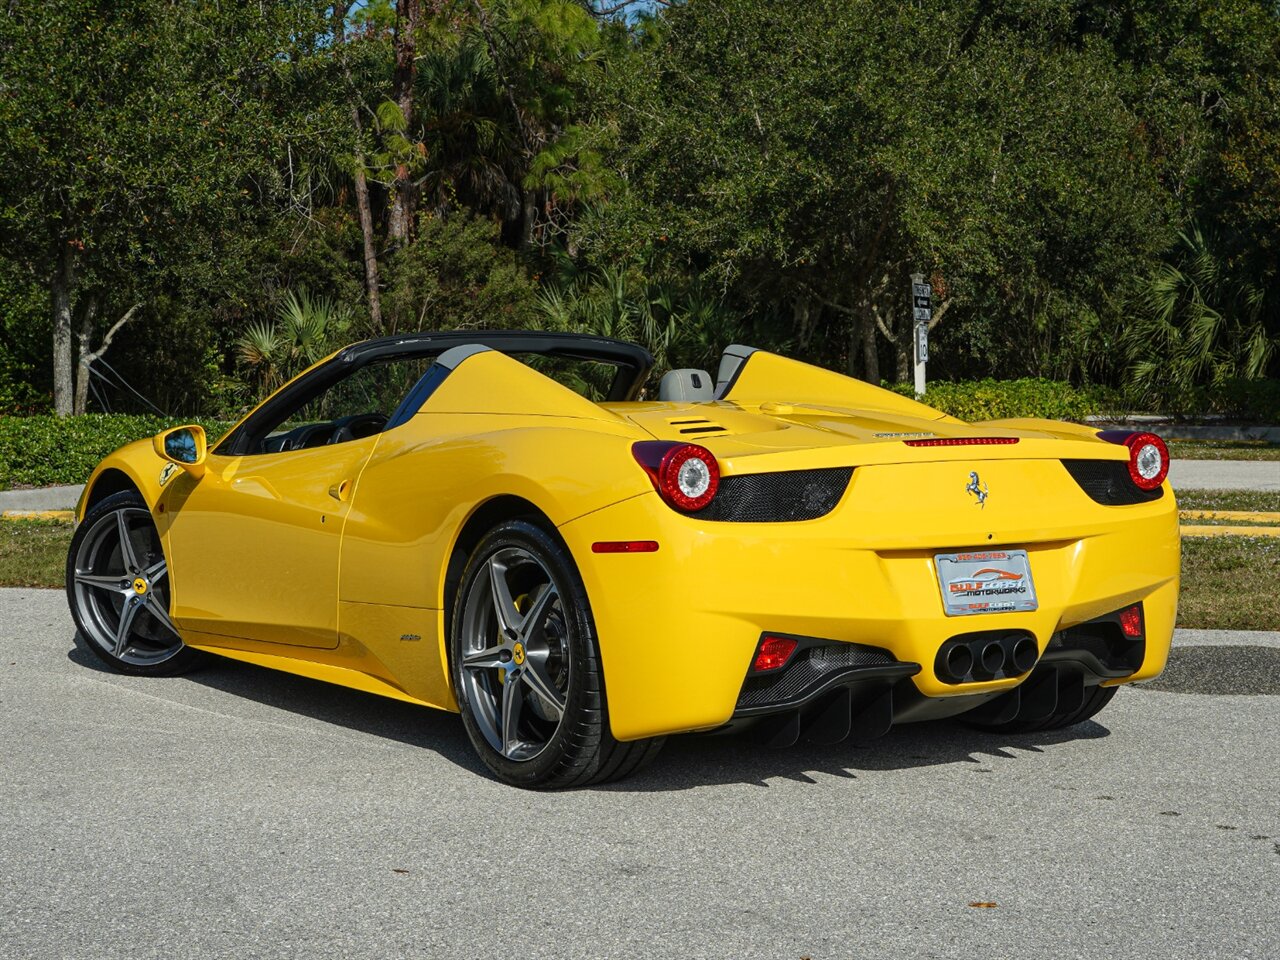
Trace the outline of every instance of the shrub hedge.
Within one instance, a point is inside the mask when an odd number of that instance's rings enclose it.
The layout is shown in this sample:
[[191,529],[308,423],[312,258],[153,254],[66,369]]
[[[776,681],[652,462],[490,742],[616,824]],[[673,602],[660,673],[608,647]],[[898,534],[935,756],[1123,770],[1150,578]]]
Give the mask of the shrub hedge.
[[[985,380],[958,382],[939,381],[928,383],[924,403],[967,422],[1018,417],[1027,417],[1081,421],[1087,416],[1109,412],[1121,406],[1114,391],[1099,387],[1076,388],[1067,383],[1038,379],[1023,379],[1007,381]],[[912,385],[898,384],[889,388],[906,396],[914,396]]]
[[[174,420],[148,415],[90,414],[64,418],[48,415],[0,417],[0,488],[24,485],[38,486],[83,483],[101,459],[117,448],[132,441],[152,436],[164,428],[191,421]],[[230,426],[223,422],[200,421],[213,441]]]
[[[102,457],[128,442],[153,435],[166,427],[188,422],[147,415],[91,415],[63,418],[51,416],[0,416],[0,489],[22,485],[39,485],[82,483]],[[963,382],[938,381],[928,384],[926,403],[967,422],[1020,416],[1080,421],[1091,415],[1120,413],[1127,409],[1122,393],[1105,387],[1075,387],[1063,382],[1035,379],[1005,381],[987,380]],[[1234,381],[1201,392],[1195,405],[1196,412],[1212,411],[1257,423],[1280,423],[1280,380]],[[225,421],[199,420],[214,441],[231,425]],[[914,395],[910,384],[885,385],[902,395]]]

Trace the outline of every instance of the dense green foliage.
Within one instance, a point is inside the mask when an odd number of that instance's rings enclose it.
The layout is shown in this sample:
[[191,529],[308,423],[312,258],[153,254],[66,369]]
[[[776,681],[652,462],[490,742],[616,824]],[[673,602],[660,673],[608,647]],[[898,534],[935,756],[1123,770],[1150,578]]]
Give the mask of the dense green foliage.
[[[1074,388],[1070,383],[1030,378],[1005,381],[986,379],[978,381],[938,382],[929,386],[925,400],[930,406],[968,422],[1022,417],[1082,421],[1087,417],[1112,412],[1119,406],[1115,391],[1097,387]],[[912,386],[904,384],[893,388],[906,396],[912,396]]]
[[[545,326],[641,339],[665,365],[710,366],[724,343],[745,340],[876,381],[906,381],[910,364],[909,275],[923,273],[936,289],[929,399],[962,411],[1054,411],[1069,417],[1103,402],[1092,388],[1057,397],[1034,378],[1122,390],[1131,406],[1273,415],[1280,339],[1280,13],[1273,0],[707,0],[622,6],[577,0],[373,0],[360,4],[273,0],[251,5],[13,1],[0,19],[0,412],[160,409],[175,415],[231,416],[306,361],[346,340],[414,329]],[[940,380],[1028,378],[1007,389],[943,385]]]
[[[50,415],[24,416],[0,416],[0,487],[83,483],[97,464],[108,454],[127,443],[150,437],[169,426],[177,425],[180,421],[148,415],[91,415],[60,418]],[[211,444],[229,427],[225,422],[204,421]]]

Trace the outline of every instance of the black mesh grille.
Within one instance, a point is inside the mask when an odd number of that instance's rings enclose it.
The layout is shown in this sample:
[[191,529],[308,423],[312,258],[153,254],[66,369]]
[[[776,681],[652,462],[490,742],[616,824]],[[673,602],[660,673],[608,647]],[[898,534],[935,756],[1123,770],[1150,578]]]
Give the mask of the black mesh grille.
[[1130,479],[1127,461],[1093,460],[1073,460],[1061,460],[1066,469],[1089,497],[1100,504],[1111,505],[1127,505],[1154,501],[1162,497],[1163,491],[1160,487],[1150,491],[1141,490]]
[[1080,651],[1093,656],[1105,668],[1116,675],[1125,676],[1135,672],[1142,664],[1145,657],[1145,639],[1127,637],[1118,622],[1104,620],[1086,623],[1055,633],[1046,649],[1047,656],[1059,652]]
[[847,643],[843,644],[825,644],[800,650],[790,664],[778,674],[748,677],[744,683],[737,705],[738,709],[761,706],[793,700],[818,683],[827,675],[834,671],[852,667],[871,667],[892,664],[897,662],[888,652],[874,648]]
[[721,479],[719,490],[711,504],[702,510],[688,515],[707,520],[741,522],[792,522],[816,519],[830,513],[838,503],[849,483],[853,470],[852,466],[798,471],[728,476]]

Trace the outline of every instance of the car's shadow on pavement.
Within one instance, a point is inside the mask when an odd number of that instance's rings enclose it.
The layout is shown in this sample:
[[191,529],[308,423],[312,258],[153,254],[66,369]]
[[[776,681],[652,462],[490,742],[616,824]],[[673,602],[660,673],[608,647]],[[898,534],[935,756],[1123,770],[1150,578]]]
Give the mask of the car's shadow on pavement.
[[[211,656],[198,667],[178,677],[161,679],[196,684],[237,698],[338,727],[432,751],[454,764],[487,776],[489,772],[475,754],[456,715],[333,684],[221,657]],[[77,665],[112,676],[119,676],[87,648],[87,641],[77,632],[67,658]]]
[[767,788],[772,778],[804,783],[817,783],[815,775],[852,779],[865,772],[897,770],[965,762],[978,774],[991,773],[992,763],[1031,757],[1053,744],[1109,736],[1109,729],[1092,721],[1064,730],[1014,735],[995,735],[972,729],[954,721],[944,720],[901,725],[878,740],[862,744],[847,742],[830,745],[799,744],[791,748],[775,749],[756,743],[749,733],[729,736],[691,735],[671,738],[652,766],[623,782],[603,789],[641,792],[682,790],[717,784],[753,784]]
[[[1092,721],[1064,730],[1015,735],[995,735],[975,730],[954,721],[937,721],[896,726],[885,736],[868,744],[800,745],[780,750],[758,744],[749,734],[672,736],[650,766],[621,782],[593,788],[612,792],[663,792],[742,783],[768,787],[771,779],[815,783],[814,774],[853,779],[863,772],[898,770],[954,763],[970,763],[975,773],[990,773],[990,763],[1033,756],[1052,744],[1109,736],[1109,729]],[[449,713],[229,659],[210,657],[210,662],[178,678],[244,700],[361,733],[432,751],[447,761],[486,777],[492,777],[469,743],[459,718]],[[67,657],[79,666],[115,676],[86,646],[86,641],[77,633]]]

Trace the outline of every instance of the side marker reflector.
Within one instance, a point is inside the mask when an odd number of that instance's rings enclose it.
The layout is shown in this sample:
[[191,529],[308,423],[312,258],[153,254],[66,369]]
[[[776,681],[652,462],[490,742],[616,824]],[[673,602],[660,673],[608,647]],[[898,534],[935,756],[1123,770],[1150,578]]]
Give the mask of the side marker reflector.
[[601,541],[592,543],[592,552],[599,554],[622,553],[648,553],[655,552],[660,548],[657,541]]
[[1135,638],[1142,636],[1143,631],[1141,610],[1140,606],[1136,605],[1122,610],[1119,616],[1123,633],[1128,637]]

